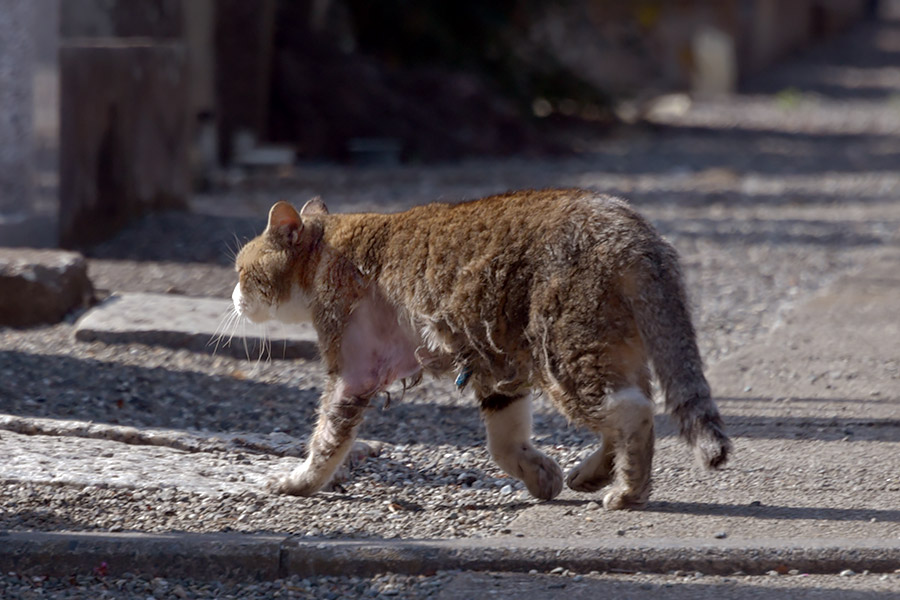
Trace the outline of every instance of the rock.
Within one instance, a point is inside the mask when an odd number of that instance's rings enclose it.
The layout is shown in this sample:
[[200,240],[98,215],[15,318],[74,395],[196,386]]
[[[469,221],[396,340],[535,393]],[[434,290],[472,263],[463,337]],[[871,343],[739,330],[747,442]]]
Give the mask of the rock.
[[0,252],[0,325],[25,327],[46,323],[56,323],[72,310],[89,304],[93,298],[93,287],[87,273],[86,261],[80,254],[64,251],[2,248]]
[[108,344],[125,343],[140,343],[245,358],[269,356],[274,359],[313,358],[317,356],[317,336],[310,322],[288,325],[275,324],[269,330],[265,325],[229,323],[226,319],[232,306],[230,299],[198,298],[170,294],[122,293],[114,295],[84,315],[76,325],[75,338],[80,341],[100,341]]

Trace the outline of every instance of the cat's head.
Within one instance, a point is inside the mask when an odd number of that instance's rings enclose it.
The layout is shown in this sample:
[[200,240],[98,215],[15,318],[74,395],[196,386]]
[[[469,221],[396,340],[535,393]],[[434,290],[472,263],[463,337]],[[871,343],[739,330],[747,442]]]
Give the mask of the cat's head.
[[316,198],[306,203],[299,213],[288,202],[278,202],[270,210],[265,231],[242,247],[236,258],[235,265],[239,278],[232,295],[235,309],[238,314],[254,322],[263,322],[273,319],[288,323],[310,320],[308,290],[304,288],[304,283],[310,281],[307,271],[312,265],[314,252],[322,230],[312,225],[313,217],[327,214],[327,209],[320,199]]

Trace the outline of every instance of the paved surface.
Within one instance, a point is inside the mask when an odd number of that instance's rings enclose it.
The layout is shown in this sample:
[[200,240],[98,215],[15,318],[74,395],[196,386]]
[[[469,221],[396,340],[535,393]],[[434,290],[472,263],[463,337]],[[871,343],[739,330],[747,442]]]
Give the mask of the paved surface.
[[[419,598],[644,596],[732,598],[894,598],[900,585],[900,284],[900,121],[892,98],[900,89],[883,65],[900,34],[888,24],[853,33],[841,43],[790,65],[737,102],[695,103],[687,113],[659,115],[660,132],[597,141],[582,159],[549,163],[485,163],[383,172],[303,169],[287,195],[298,202],[320,191],[335,209],[397,209],[417,201],[471,196],[524,186],[587,185],[627,195],[672,239],[684,259],[709,375],[735,441],[736,455],[726,470],[712,475],[697,470],[665,417],[659,417],[654,495],[646,511],[606,513],[594,497],[567,493],[552,503],[534,503],[492,466],[484,450],[476,410],[440,386],[428,383],[368,419],[366,436],[386,443],[362,449],[342,488],[307,500],[274,496],[262,490],[266,478],[297,463],[325,375],[313,360],[249,361],[187,350],[215,333],[221,309],[191,313],[202,301],[174,309],[175,295],[133,305],[156,338],[133,326],[134,313],[90,325],[98,341],[72,341],[78,327],[68,324],[26,332],[0,330],[0,496],[0,596],[155,597],[384,596]],[[198,215],[152,217],[93,254],[89,266],[98,288],[121,292],[169,292],[226,297],[234,281],[228,260],[203,232],[250,235],[281,188],[197,198]],[[539,402],[536,415],[539,445],[569,467],[590,442]],[[839,98],[805,80],[811,73],[838,78],[852,73],[885,76],[863,91],[848,84]],[[175,327],[176,314],[193,314],[186,328]],[[781,80],[804,87],[783,96]]]

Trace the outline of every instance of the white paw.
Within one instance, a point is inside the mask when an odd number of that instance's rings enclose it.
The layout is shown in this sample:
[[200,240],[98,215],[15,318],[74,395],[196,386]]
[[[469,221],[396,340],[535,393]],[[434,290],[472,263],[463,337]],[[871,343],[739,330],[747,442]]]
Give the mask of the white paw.
[[298,476],[294,473],[288,475],[272,479],[266,484],[266,490],[272,493],[307,497],[312,495],[319,491],[323,486],[323,484],[318,484],[303,475]]
[[608,510],[639,509],[646,506],[648,499],[648,494],[635,495],[621,489],[615,488],[604,496],[603,503],[604,508]]
[[356,440],[353,444],[347,459],[344,464],[355,466],[363,463],[366,459],[376,457],[383,451],[387,444],[383,442],[372,440]]

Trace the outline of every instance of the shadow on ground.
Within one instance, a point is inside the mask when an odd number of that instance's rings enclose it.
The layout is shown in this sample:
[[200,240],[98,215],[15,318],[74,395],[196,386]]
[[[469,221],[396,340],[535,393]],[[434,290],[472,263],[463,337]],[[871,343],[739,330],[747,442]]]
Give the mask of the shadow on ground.
[[[300,388],[284,384],[254,381],[230,376],[141,367],[90,360],[0,351],[0,364],[4,365],[0,382],[0,412],[19,416],[79,420],[118,425],[231,432],[269,433],[277,430],[303,440],[314,425],[320,390],[314,387]],[[468,396],[446,402],[449,393],[449,382],[441,403],[428,399],[435,386],[413,391],[402,401],[395,400],[386,409],[381,398],[374,400],[361,435],[394,444],[478,446],[484,443],[483,427],[475,404]],[[728,426],[732,436],[762,439],[809,439],[859,441],[896,441],[900,420],[846,417],[729,416]],[[591,433],[574,431],[552,408],[537,415],[538,432],[544,443],[557,443],[561,438],[581,437],[586,444],[595,442]],[[668,415],[658,415],[656,426],[658,438],[676,435]],[[81,377],[57,376],[53,373],[83,373]]]

